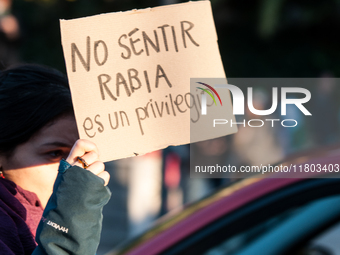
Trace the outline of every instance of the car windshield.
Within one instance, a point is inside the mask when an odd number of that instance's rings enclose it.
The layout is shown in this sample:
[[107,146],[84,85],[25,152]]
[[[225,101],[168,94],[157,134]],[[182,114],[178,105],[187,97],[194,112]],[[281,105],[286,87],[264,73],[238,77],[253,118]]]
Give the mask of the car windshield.
[[[340,203],[340,195],[330,197],[323,198],[300,207],[292,208],[257,225],[241,233],[231,237],[216,246],[213,247],[204,253],[206,255],[220,255],[224,254],[233,255],[258,254],[256,253],[251,253],[261,248],[261,245],[270,245],[271,241],[269,241],[279,237],[282,240],[287,239],[287,241],[282,241],[282,245],[284,242],[289,243],[289,238],[293,238],[291,235],[297,235],[297,239],[304,235],[304,233],[309,231],[312,232],[319,228],[324,224],[334,219],[338,219],[340,214],[340,206],[336,205]],[[317,243],[318,238],[311,240],[304,248],[305,250]],[[300,233],[296,234],[296,224],[300,224],[301,228]],[[318,214],[318,219],[313,221],[310,220],[316,217],[314,216]],[[290,233],[289,230],[294,230],[294,234]],[[310,253],[302,253],[305,254],[312,254]],[[328,207],[331,210],[327,210]]]
[[283,213],[279,215],[269,219],[246,231],[229,238],[222,243],[215,247],[207,251],[204,255],[222,255],[227,254],[229,255],[236,254],[247,245],[255,241],[258,237],[274,228],[283,222],[299,212],[305,208],[303,207],[301,208],[294,208]]

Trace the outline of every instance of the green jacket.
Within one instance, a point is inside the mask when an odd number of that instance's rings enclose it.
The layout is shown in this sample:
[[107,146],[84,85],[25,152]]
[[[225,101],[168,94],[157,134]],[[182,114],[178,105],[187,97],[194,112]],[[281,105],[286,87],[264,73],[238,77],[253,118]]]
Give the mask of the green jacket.
[[59,172],[54,186],[53,193],[48,202],[37,230],[36,241],[39,244],[31,255],[62,255],[66,254],[93,255],[96,253],[99,243],[102,226],[102,208],[109,201],[111,194],[110,190],[104,185],[104,180],[90,172],[82,168],[76,166],[72,166],[64,160],[62,160],[59,167]]

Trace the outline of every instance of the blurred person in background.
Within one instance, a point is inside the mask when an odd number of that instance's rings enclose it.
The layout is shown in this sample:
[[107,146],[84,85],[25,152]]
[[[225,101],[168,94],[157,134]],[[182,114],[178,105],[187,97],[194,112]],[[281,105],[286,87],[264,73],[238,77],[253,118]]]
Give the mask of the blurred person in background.
[[165,214],[170,211],[178,209],[182,207],[182,205],[188,202],[188,185],[191,180],[189,171],[190,163],[190,145],[186,144],[187,145],[175,146],[170,146],[162,150],[163,161],[162,168],[162,203],[161,207],[160,216]]
[[128,190],[127,201],[129,221],[129,236],[134,236],[140,234],[145,231],[158,216],[161,206],[161,180],[162,176],[161,169],[162,162],[161,151],[155,151],[144,155],[123,160],[129,165]]
[[313,100],[312,111],[313,116],[311,125],[313,133],[314,142],[318,145],[326,145],[338,141],[339,137],[338,111],[336,103],[336,98],[334,98],[335,92],[335,85],[336,80],[330,72],[324,72],[318,80],[320,84],[317,84],[315,96]]
[[[311,135],[308,128],[307,121],[304,115],[299,108],[292,104],[288,104],[286,107],[286,115],[285,119],[292,119],[297,121],[298,125],[293,128],[287,128],[280,125],[279,130],[279,139],[283,149],[286,156],[300,150],[308,148],[312,143]],[[289,95],[288,98],[291,99],[296,99],[296,96]],[[279,107],[281,113],[281,104]]]
[[[261,127],[252,127],[247,124],[250,119],[263,119],[263,116],[256,115],[249,111],[248,107],[245,107],[246,110],[245,115],[245,125],[241,124],[238,125],[239,130],[233,137],[233,152],[238,161],[239,165],[259,166],[262,164],[270,164],[275,163],[282,159],[284,155],[284,152],[278,138],[279,130],[279,125],[276,123],[273,128],[271,122],[267,122]],[[254,109],[261,110],[269,109],[271,107],[267,107],[268,99],[268,95],[265,90],[259,89],[254,91],[253,100]],[[237,122],[241,122],[244,120],[237,120]],[[271,119],[277,119],[276,117]]]
[[18,56],[17,49],[20,37],[20,30],[19,23],[17,19],[11,12],[12,0],[0,0],[0,62],[0,69],[3,69],[8,66],[18,62],[19,57]]
[[[191,144],[191,162],[195,162],[195,165],[200,166],[213,166],[217,165],[222,166],[230,164],[233,160],[231,159],[232,145],[231,140],[233,136],[226,136],[208,140],[199,142]],[[188,203],[202,198],[221,186],[228,183],[233,177],[231,173],[225,173],[224,178],[191,178],[188,182],[187,190],[188,196]],[[193,165],[189,167],[195,167]]]

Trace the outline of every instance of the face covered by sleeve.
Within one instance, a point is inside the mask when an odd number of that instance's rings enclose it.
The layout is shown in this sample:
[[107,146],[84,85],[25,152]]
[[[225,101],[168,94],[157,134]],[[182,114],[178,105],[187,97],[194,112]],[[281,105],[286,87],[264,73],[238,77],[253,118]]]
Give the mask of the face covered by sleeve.
[[102,226],[102,214],[103,206],[107,204],[111,196],[111,192],[104,184],[104,180],[89,171],[77,166],[72,166],[64,160],[62,160],[59,167],[59,172],[54,186],[53,193],[50,198],[44,211],[43,216],[39,224],[36,235],[37,248],[34,250],[33,255],[37,255],[46,254],[51,255],[55,254],[61,255],[65,254],[94,255],[98,248]]

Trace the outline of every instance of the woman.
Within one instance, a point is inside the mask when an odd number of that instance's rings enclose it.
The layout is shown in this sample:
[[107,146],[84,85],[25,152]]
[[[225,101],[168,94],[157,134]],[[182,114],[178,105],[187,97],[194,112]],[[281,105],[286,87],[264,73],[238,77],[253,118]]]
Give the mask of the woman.
[[99,153],[96,145],[89,141],[83,140],[78,140],[78,134],[74,117],[70,92],[66,78],[58,72],[44,67],[33,65],[25,65],[0,72],[0,214],[0,254],[95,254],[99,241],[102,216],[102,208],[109,200],[110,192],[106,186],[109,180],[109,174],[105,171],[103,162],[99,161]]

